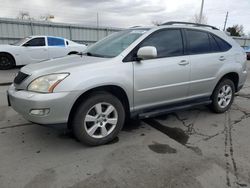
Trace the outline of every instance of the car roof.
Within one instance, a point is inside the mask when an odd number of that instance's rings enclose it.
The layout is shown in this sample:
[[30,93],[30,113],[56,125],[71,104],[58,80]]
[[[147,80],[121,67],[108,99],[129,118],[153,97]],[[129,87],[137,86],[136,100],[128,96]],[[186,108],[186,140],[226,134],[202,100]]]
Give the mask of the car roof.
[[128,28],[132,30],[139,29],[141,29],[148,30],[152,32],[159,30],[159,29],[170,28],[186,29],[199,30],[207,32],[214,34],[219,37],[226,41],[232,45],[236,45],[236,42],[224,32],[220,30],[213,26],[208,25],[191,23],[187,22],[170,22],[170,24],[162,24],[157,26],[145,27],[137,27],[139,26]]
[[188,22],[170,21],[172,22],[168,22],[155,26],[148,27],[144,27],[136,26],[128,28],[130,29],[145,29],[147,30],[161,28],[183,28],[194,29],[198,29],[196,28],[208,31],[215,30],[220,30],[214,26],[203,24]]
[[[57,38],[64,39],[66,38],[56,36],[44,35],[30,35],[32,36],[27,36],[32,38],[41,37],[50,37]],[[67,38],[66,40],[68,40]]]

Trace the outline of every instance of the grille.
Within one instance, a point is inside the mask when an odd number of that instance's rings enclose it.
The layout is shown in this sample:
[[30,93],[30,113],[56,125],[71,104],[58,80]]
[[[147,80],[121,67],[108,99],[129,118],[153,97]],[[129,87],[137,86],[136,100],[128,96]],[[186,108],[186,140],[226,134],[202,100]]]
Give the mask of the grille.
[[14,83],[17,84],[21,84],[23,80],[24,81],[29,75],[28,75],[24,73],[19,71],[17,75],[14,80]]

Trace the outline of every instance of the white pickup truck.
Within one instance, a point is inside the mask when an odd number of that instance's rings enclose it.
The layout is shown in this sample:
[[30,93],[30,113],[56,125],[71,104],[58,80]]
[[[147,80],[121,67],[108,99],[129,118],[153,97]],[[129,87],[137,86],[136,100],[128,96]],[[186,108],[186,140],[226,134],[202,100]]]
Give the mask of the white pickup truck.
[[24,38],[15,43],[11,45],[0,45],[0,69],[3,70],[9,69],[19,65],[24,65],[33,63],[37,63],[43,61],[56,58],[78,53],[83,51],[86,49],[86,45],[76,43],[72,41],[60,37],[46,36],[31,36]]

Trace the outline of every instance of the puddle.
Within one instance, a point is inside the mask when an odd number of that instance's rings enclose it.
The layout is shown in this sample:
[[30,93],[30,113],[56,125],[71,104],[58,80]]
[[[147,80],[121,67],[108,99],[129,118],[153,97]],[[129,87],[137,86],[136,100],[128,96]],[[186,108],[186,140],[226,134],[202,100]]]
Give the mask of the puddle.
[[199,147],[189,146],[185,146],[188,148],[192,150],[198,155],[202,156],[202,151]]
[[177,150],[173,148],[166,144],[162,144],[155,142],[151,145],[148,145],[149,149],[155,152],[155,153],[164,154],[169,153],[169,154],[173,153],[177,153]]
[[144,122],[148,124],[154,128],[160,131],[165,134],[171,138],[175,140],[183,145],[185,145],[187,142],[189,138],[189,136],[184,132],[185,131],[179,128],[171,128],[161,124],[157,121],[152,119],[145,119]]

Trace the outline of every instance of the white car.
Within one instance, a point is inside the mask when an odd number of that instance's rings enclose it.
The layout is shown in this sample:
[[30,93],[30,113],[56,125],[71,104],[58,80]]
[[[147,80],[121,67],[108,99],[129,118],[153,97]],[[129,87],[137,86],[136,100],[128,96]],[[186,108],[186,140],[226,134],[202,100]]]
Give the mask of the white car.
[[51,36],[31,36],[24,38],[17,42],[11,45],[0,45],[0,69],[3,70],[9,69],[19,65],[24,65],[33,63],[37,63],[43,61],[56,58],[78,53],[84,51],[87,46],[83,44],[79,44],[69,40],[63,38]]

